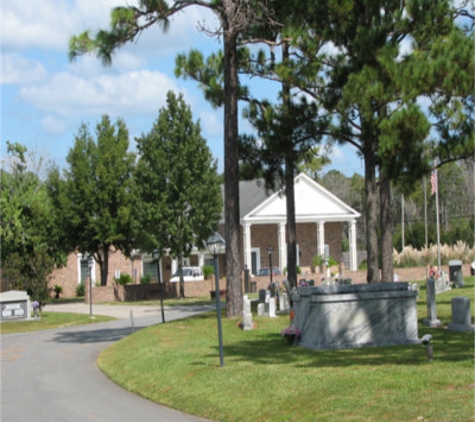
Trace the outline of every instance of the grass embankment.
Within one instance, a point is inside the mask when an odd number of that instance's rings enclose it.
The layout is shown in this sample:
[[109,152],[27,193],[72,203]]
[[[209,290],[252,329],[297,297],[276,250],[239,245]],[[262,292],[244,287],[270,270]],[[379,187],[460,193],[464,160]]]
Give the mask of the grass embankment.
[[92,319],[88,315],[84,314],[49,312],[41,312],[41,318],[28,321],[11,321],[0,323],[0,334],[6,334],[26,332],[66,327],[114,320],[115,318],[104,316],[96,316]]
[[[421,322],[427,315],[425,299],[425,287],[422,282],[418,302],[419,337],[427,333],[433,334],[434,361],[428,363],[423,345],[400,346],[318,351],[288,346],[279,331],[290,323],[287,315],[272,319],[253,316],[258,328],[251,331],[242,331],[237,326],[240,320],[223,318],[224,355],[225,367],[219,367],[219,359],[216,314],[212,312],[188,319],[158,325],[142,330],[110,347],[99,357],[99,365],[106,374],[121,386],[156,402],[185,412],[220,421],[399,421],[474,421],[474,333],[462,333],[426,327]],[[466,296],[474,303],[474,277],[467,277],[465,288],[448,291],[437,296],[437,316],[445,325],[451,321],[451,297]]]

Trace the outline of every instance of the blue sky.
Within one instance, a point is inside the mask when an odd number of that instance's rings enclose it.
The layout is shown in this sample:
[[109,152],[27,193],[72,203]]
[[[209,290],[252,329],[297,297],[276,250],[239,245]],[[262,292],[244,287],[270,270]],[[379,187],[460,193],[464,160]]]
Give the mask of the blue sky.
[[[107,114],[113,119],[123,118],[130,132],[132,149],[134,145],[134,138],[150,130],[160,108],[165,106],[166,93],[169,89],[182,94],[190,106],[195,120],[199,119],[204,136],[222,171],[223,161],[223,118],[221,109],[215,110],[206,101],[196,82],[176,78],[173,73],[176,54],[199,48],[206,55],[220,48],[220,41],[198,30],[198,21],[211,30],[217,28],[217,22],[213,15],[197,7],[190,8],[173,19],[166,35],[158,27],[144,32],[137,43],[128,45],[118,51],[111,67],[103,67],[95,56],[83,56],[71,63],[68,59],[68,42],[71,36],[89,30],[106,29],[109,24],[110,10],[115,6],[126,4],[126,0],[5,0],[0,2],[0,28],[1,134],[0,157],[5,158],[7,140],[26,145],[29,151],[44,156],[62,166],[81,123],[89,124],[92,133],[102,115]],[[331,164],[324,171],[334,168],[348,175],[364,172],[354,149],[337,149],[333,151]],[[240,131],[250,133],[250,128],[246,121],[240,119]],[[273,86],[263,86],[256,88],[273,96]]]

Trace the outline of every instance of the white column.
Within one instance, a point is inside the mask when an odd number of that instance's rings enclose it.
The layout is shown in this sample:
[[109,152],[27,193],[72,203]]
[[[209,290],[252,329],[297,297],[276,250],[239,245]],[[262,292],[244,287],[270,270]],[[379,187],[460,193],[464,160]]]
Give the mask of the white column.
[[350,271],[356,271],[357,269],[357,255],[356,234],[356,221],[354,220],[350,222],[349,237],[349,242],[350,264]]
[[177,260],[172,258],[171,261],[171,275],[173,276],[177,270],[178,266],[178,264]]
[[280,222],[279,225],[278,239],[279,251],[279,264],[280,262],[279,268],[283,274],[283,269],[287,267],[287,255],[286,232],[286,223],[284,222]]
[[244,266],[247,267],[250,271],[252,274],[252,266],[251,245],[251,224],[248,223],[244,223],[243,237],[244,251]]
[[326,224],[322,221],[318,221],[317,245],[317,250],[318,256],[323,256],[325,252],[325,245],[324,224]]
[[204,253],[202,252],[198,252],[198,265],[199,267],[203,267],[204,263]]

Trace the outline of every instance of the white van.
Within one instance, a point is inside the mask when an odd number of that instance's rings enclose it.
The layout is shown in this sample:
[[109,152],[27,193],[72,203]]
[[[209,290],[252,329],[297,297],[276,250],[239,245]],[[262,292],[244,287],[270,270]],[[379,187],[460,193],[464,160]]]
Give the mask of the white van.
[[[201,267],[193,266],[184,266],[183,269],[183,277],[185,282],[202,281],[204,280],[204,276]],[[179,282],[179,275],[178,270],[177,270],[170,280],[171,283],[175,283]]]

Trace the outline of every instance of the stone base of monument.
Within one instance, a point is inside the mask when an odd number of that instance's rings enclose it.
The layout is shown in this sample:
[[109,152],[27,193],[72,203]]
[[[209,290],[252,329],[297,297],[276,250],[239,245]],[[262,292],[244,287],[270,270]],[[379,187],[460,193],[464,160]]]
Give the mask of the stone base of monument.
[[309,287],[301,287],[293,297],[295,315],[294,324],[301,329],[302,333],[298,345],[314,349],[354,348],[372,346],[384,346],[410,344],[419,344],[416,298],[418,293],[407,283],[377,283],[361,285],[340,285]]

